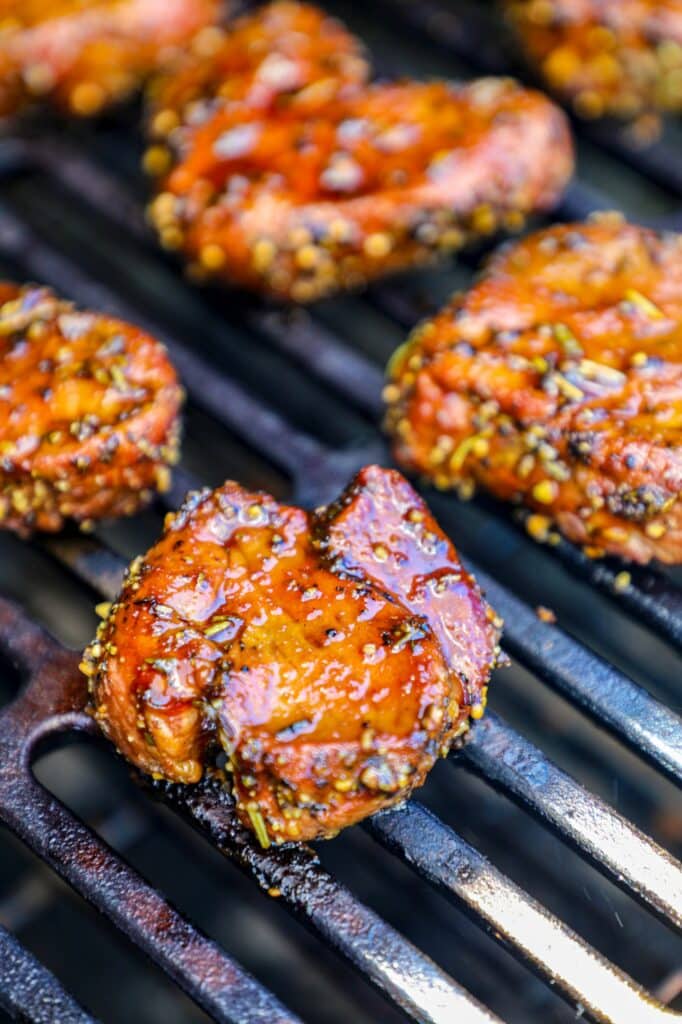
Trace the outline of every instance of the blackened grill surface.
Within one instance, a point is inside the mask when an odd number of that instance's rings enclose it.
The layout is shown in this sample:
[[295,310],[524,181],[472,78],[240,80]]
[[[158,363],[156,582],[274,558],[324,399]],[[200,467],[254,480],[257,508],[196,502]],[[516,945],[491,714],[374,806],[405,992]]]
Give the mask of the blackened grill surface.
[[[516,666],[495,681],[492,713],[452,765],[442,765],[420,796],[446,823],[416,802],[376,819],[364,830],[353,830],[320,850],[321,862],[306,849],[262,853],[237,825],[226,793],[209,783],[193,790],[157,785],[151,793],[205,836],[220,853],[272,896],[258,901],[245,879],[230,905],[233,915],[249,903],[248,928],[225,925],[223,942],[255,971],[256,981],[31,780],[27,761],[38,755],[37,772],[122,847],[121,830],[98,822],[98,777],[69,788],[64,781],[91,764],[82,749],[64,749],[65,737],[86,728],[74,658],[34,629],[30,616],[44,619],[66,642],[83,643],[93,625],[83,608],[116,591],[125,555],[139,553],[158,532],[159,513],[103,530],[93,540],[67,535],[20,548],[15,540],[0,537],[0,584],[20,605],[0,604],[0,646],[34,679],[20,703],[1,717],[0,817],[166,970],[212,1018],[222,1020],[397,1021],[400,1011],[419,1021],[564,1021],[576,1016],[622,1022],[675,1019],[592,953],[560,918],[648,988],[674,992],[682,947],[658,920],[679,928],[682,917],[682,879],[678,863],[629,823],[628,817],[675,853],[682,836],[678,798],[664,776],[679,779],[682,761],[675,646],[682,637],[681,593],[672,576],[642,569],[623,590],[620,565],[592,563],[566,544],[553,552],[534,549],[504,511],[485,501],[464,508],[449,496],[430,495],[440,519],[476,563],[493,603],[507,616],[507,644]],[[45,279],[78,301],[126,315],[163,335],[190,391],[186,456],[168,501],[174,505],[188,486],[235,476],[310,504],[329,499],[361,463],[388,458],[375,424],[380,413],[381,365],[415,320],[468,280],[480,254],[471,254],[453,268],[388,282],[364,297],[339,298],[308,313],[280,314],[241,296],[201,291],[181,283],[175,265],[158,254],[144,224],[135,110],[100,125],[63,128],[37,122],[0,141],[0,269],[13,276]],[[494,32],[486,31],[489,4],[408,4],[383,0],[365,11],[329,4],[365,36],[386,68],[468,75],[509,67]],[[572,219],[599,207],[621,206],[631,217],[682,228],[679,162],[674,159],[675,132],[642,154],[627,149],[617,129],[592,127],[582,132],[581,172],[558,215]],[[0,915],[102,1019],[143,1020],[196,1019],[186,1003],[135,1001],[135,984],[117,1001],[118,977],[109,973],[107,999],[39,940],[52,908],[65,899],[43,878],[37,901],[35,878],[11,845],[12,860],[24,864],[12,902],[12,870],[0,870]],[[29,987],[35,976],[60,1010],[59,1021],[80,1010],[11,939],[27,1019],[50,1020]],[[322,946],[287,930],[280,907],[289,909],[344,959],[332,962]],[[544,979],[537,982],[479,929],[481,923]],[[389,999],[387,1003],[350,975],[333,981],[345,959]],[[161,841],[143,797],[138,813],[170,864],[174,851]],[[539,622],[531,608],[539,600],[556,608],[561,628]],[[278,957],[264,960],[258,943],[239,932],[251,929],[268,938]],[[213,900],[224,904],[226,879],[219,864]],[[204,870],[198,847],[190,870]],[[0,992],[11,986],[0,964]],[[465,766],[482,776],[485,786],[463,772]],[[271,984],[290,1009],[265,991]],[[205,916],[195,900],[188,914]],[[545,982],[570,1003],[564,1008]],[[41,755],[49,736],[54,754]],[[375,906],[399,931],[382,923]],[[128,835],[130,855],[141,856]],[[312,977],[316,996],[305,998]]]

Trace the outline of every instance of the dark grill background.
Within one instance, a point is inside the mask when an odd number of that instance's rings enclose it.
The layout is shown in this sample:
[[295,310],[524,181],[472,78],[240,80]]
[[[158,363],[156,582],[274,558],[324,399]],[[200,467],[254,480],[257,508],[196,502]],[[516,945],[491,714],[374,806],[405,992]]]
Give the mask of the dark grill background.
[[[364,461],[387,459],[378,432],[380,369],[414,320],[471,278],[478,256],[377,287],[367,295],[335,298],[306,313],[265,312],[254,300],[184,284],[176,266],[141,235],[140,209],[148,193],[140,167],[139,112],[131,108],[96,126],[34,121],[0,144],[0,272],[21,279],[42,277],[79,301],[108,306],[111,300],[132,317],[158,326],[295,428],[338,456],[321,464],[315,446],[237,419],[240,438],[208,412],[204,389],[190,390],[182,471],[213,485],[230,476],[286,498],[293,491],[287,470],[302,455],[307,461],[295,495],[315,502]],[[93,740],[61,738],[40,755],[37,777],[203,929],[306,1021],[333,1024],[404,1020],[371,986],[288,914],[281,900],[270,899],[174,814],[139,791],[122,762]],[[512,879],[651,992],[682,970],[682,942],[540,822],[457,763],[439,763],[418,799]],[[635,593],[623,598],[639,607],[634,617],[607,594],[617,564],[605,567],[599,586],[586,584],[583,560],[534,546],[506,511],[483,499],[464,506],[451,496],[427,495],[463,552],[528,603],[552,607],[561,628],[606,658],[675,712],[681,712],[678,654],[643,623],[651,620],[679,643],[682,600],[673,580],[645,570],[632,576],[656,601],[653,614]],[[0,835],[0,922],[20,939],[94,1015],[107,1022],[173,1023],[208,1019],[164,975],[5,830]],[[356,827],[318,848],[324,866],[500,1017],[514,1024],[557,1024],[575,1019],[576,1011],[417,874],[377,845],[365,830]],[[574,706],[516,662],[495,678],[490,707],[568,772],[677,856],[682,846],[680,794],[664,776],[610,737]],[[513,66],[499,48],[501,31],[488,4],[386,2],[370,4],[326,3],[365,38],[380,67],[405,73],[464,77]],[[662,143],[642,154],[624,154],[617,130],[580,128],[579,175],[556,217],[569,219],[601,207],[619,207],[634,219],[682,228],[682,130],[671,124]],[[83,551],[77,538],[65,547],[0,536],[0,587],[68,646],[80,647],[92,636],[96,595],[56,559]],[[127,559],[145,549],[159,533],[161,509],[98,531],[98,538]],[[0,662],[0,708],[16,693],[20,679],[8,663]],[[268,435],[271,458],[252,446]],[[598,694],[606,679],[594,674],[588,683]],[[117,193],[101,195],[110,180]]]

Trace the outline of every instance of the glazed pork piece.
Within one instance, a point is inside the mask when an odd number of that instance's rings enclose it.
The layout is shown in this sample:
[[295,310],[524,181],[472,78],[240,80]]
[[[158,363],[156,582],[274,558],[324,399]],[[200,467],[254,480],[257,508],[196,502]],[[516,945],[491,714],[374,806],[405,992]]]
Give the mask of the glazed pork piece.
[[179,126],[190,131],[192,126],[203,123],[218,109],[232,103],[246,103],[250,108],[268,110],[280,103],[300,111],[312,111],[361,87],[369,80],[370,68],[362,44],[338,21],[312,5],[282,0],[262,6],[257,12],[239,18],[214,35],[210,52],[187,51],[177,63],[151,80],[148,92],[151,116],[150,134],[164,142]]
[[606,114],[630,118],[648,110],[682,111],[682,0],[504,0],[505,7],[530,60],[539,70],[552,90],[570,100],[580,116],[595,118]]
[[79,311],[44,286],[0,283],[0,526],[28,536],[33,530],[58,531],[68,518],[85,528],[97,519],[133,514],[151,500],[155,491],[168,489],[171,469],[177,457],[182,392],[162,344],[132,325],[103,315]]
[[157,180],[158,193],[149,210],[163,246],[183,253],[194,276],[217,278],[277,299],[305,303],[340,289],[356,287],[388,273],[432,260],[498,228],[518,228],[527,213],[552,207],[573,172],[572,146],[564,115],[545,98],[506,79],[487,79],[463,85],[440,82],[368,83],[370,71],[359,43],[337,22],[309,5],[278,1],[237,21],[209,61],[188,58],[183,69],[153,85],[150,117],[151,144],[144,161]]
[[194,44],[198,52],[210,48],[212,28],[221,14],[222,4],[216,0],[1,0],[0,5],[0,115],[8,115],[37,100],[47,99],[65,112],[76,116],[92,116],[113,103],[121,101],[137,89],[152,71],[176,57],[178,49]]
[[84,657],[82,669],[89,678],[95,716],[119,750],[143,771],[174,782],[193,783],[213,769],[223,749],[239,816],[263,844],[328,836],[383,807],[404,799],[484,708],[489,674],[498,656],[499,623],[421,499],[399,473],[370,466],[362,471],[335,504],[310,514],[229,482],[216,490],[191,493],[177,515],[169,515],[161,541],[132,566],[121,593]]
[[526,504],[532,512],[526,523],[536,540],[554,539],[554,526],[594,557],[608,553],[638,562],[682,563],[682,236],[629,225],[617,215],[604,215],[587,223],[554,227],[502,248],[488,263],[480,280],[430,321],[421,325],[391,362],[385,396],[389,406],[387,423],[400,464],[433,480],[439,488],[457,488],[467,497],[477,483],[503,500]]

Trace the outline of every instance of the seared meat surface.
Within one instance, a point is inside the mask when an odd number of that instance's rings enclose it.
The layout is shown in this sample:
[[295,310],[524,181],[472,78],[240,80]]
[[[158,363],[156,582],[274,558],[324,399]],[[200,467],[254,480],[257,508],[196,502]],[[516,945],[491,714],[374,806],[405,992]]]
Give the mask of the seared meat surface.
[[35,530],[56,531],[70,518],[85,527],[95,519],[132,514],[149,501],[154,491],[167,489],[170,478],[169,466],[176,460],[182,392],[162,344],[134,326],[106,316],[77,310],[46,287],[0,283],[0,526],[25,535]]
[[46,98],[71,115],[92,116],[110,104],[120,101],[137,89],[150,72],[176,56],[178,48],[189,46],[194,38],[198,50],[210,46],[210,35],[197,35],[217,22],[221,9],[219,0],[3,0],[0,6],[0,115],[11,114],[32,101]]
[[311,6],[278,1],[237,21],[209,61],[187,58],[185,70],[153,86],[150,122],[153,143],[146,155],[147,169],[158,177],[158,193],[149,213],[165,247],[183,252],[194,276],[219,278],[280,300],[309,302],[338,289],[354,287],[391,272],[428,261],[498,227],[520,227],[525,213],[553,206],[572,172],[572,146],[564,115],[545,98],[508,80],[487,79],[461,86],[443,82],[368,84],[369,69],[359,44],[342,26]]
[[605,114],[632,117],[648,110],[682,111],[682,0],[530,0],[503,0],[530,59],[539,69],[550,87],[570,100],[578,113],[586,117],[599,117]]
[[[215,35],[211,53],[187,51],[173,67],[153,78],[149,88],[151,114],[157,117],[150,122],[151,135],[163,139],[179,125],[189,135],[191,126],[203,123],[219,109],[233,103],[245,103],[250,107],[267,111],[279,104],[311,112],[365,84],[371,72],[362,45],[339,21],[312,5],[281,0],[263,6],[255,12],[237,19]],[[179,133],[174,132],[172,141],[177,142]]]
[[89,677],[96,718],[120,751],[145,772],[177,782],[193,783],[216,764],[216,752],[224,749],[238,813],[263,844],[323,837],[401,799],[422,782],[435,761],[484,709],[488,676],[498,654],[498,622],[421,499],[398,473],[369,466],[358,475],[335,505],[309,513],[228,482],[217,490],[191,493],[179,513],[169,516],[162,540],[132,566],[121,593],[85,655],[82,668]]
[[538,540],[553,539],[553,525],[592,555],[613,554],[635,561],[682,562],[682,237],[626,224],[615,214],[584,223],[554,227],[503,248],[490,260],[480,280],[430,321],[421,325],[391,362],[385,396],[389,406],[387,425],[394,437],[396,456],[405,467],[430,477],[441,488],[457,487],[467,496],[478,483],[501,499],[530,506],[528,529]]

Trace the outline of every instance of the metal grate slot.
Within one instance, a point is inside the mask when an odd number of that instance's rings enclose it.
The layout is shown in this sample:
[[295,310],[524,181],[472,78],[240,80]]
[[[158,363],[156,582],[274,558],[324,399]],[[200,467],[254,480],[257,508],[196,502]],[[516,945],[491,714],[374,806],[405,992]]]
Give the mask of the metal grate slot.
[[537,748],[514,731],[494,713],[490,711],[480,728],[474,730],[463,752],[464,759],[487,781],[513,797],[569,840],[601,870],[608,874],[618,884],[635,894],[664,918],[682,929],[682,866],[601,800],[588,793],[569,776],[555,765]]

